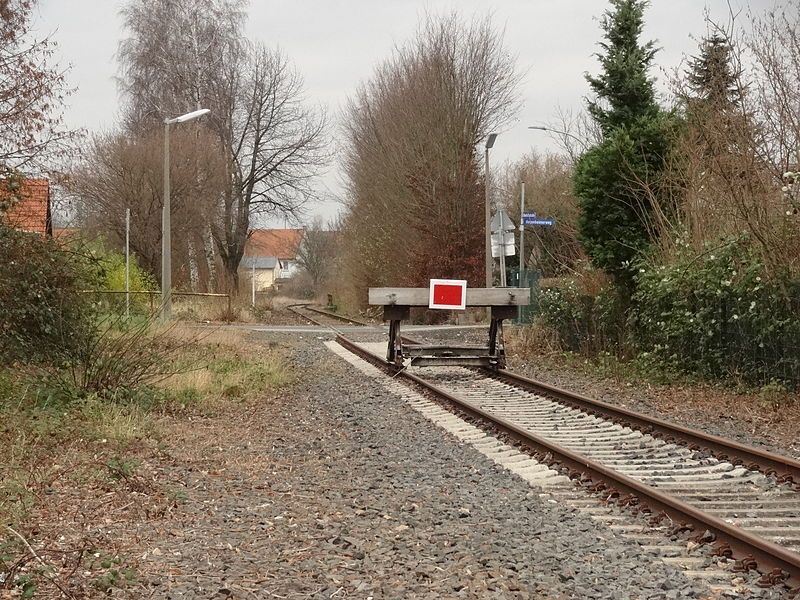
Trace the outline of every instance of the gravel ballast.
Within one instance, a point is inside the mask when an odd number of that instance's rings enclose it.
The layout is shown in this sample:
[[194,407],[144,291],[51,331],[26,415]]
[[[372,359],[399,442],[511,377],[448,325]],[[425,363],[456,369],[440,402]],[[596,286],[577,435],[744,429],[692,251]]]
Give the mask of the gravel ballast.
[[280,341],[289,351],[302,381],[284,401],[259,407],[243,424],[230,425],[223,419],[204,420],[169,445],[189,448],[203,459],[183,460],[177,449],[163,476],[182,482],[180,505],[166,523],[140,532],[141,591],[162,598],[248,597],[253,598],[701,598],[701,592],[685,576],[589,518],[539,497],[537,490],[437,428],[392,394],[322,347],[325,334],[297,336],[260,333],[254,339]]
[[[508,358],[508,369],[520,374],[564,389],[693,428],[777,453],[800,459],[800,437],[797,433],[800,422],[800,407],[797,403],[776,407],[765,402],[756,391],[738,392],[732,386],[679,382],[668,385],[621,379],[617,380],[593,371],[590,367],[578,369],[565,358],[556,354],[545,356],[519,356],[512,342]],[[415,336],[427,341],[466,343],[485,343],[486,329],[441,328],[437,330],[427,330]],[[518,329],[511,325],[507,330],[507,339],[513,339]]]

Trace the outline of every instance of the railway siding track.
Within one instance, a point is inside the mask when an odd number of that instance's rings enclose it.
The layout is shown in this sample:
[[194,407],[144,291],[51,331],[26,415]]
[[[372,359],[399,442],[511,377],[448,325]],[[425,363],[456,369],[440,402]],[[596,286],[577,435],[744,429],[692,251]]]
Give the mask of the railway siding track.
[[286,306],[290,311],[302,318],[320,326],[330,327],[331,323],[364,326],[372,326],[373,324],[361,320],[348,317],[322,309],[313,306],[309,303],[302,303]]
[[[673,523],[672,531],[695,530],[697,543],[717,542],[716,553],[739,558],[735,568],[744,571],[758,567],[762,574],[760,585],[800,584],[800,494],[792,481],[800,466],[798,462],[713,436],[714,450],[729,457],[710,454],[703,434],[654,419],[651,424],[646,416],[598,403],[581,396],[575,403],[568,392],[557,390],[549,398],[525,387],[533,385],[502,372],[491,378],[487,373],[459,367],[421,368],[400,371],[401,375],[437,394],[463,413],[487,423],[507,437],[531,449],[534,457],[591,486],[593,491],[618,500],[619,505],[633,505],[636,512],[651,514],[654,526],[665,520]],[[393,371],[380,357],[340,336],[339,343],[387,370]],[[606,407],[614,408],[611,415],[603,414]],[[625,422],[630,415],[633,428]]]
[[496,376],[502,380],[527,390],[535,392],[591,414],[624,423],[646,433],[671,441],[671,437],[698,449],[706,449],[722,460],[729,460],[735,464],[745,465],[754,470],[760,470],[769,475],[774,475],[780,482],[789,483],[794,482],[800,491],[800,461],[752,447],[730,440],[669,422],[571,392],[501,369]]

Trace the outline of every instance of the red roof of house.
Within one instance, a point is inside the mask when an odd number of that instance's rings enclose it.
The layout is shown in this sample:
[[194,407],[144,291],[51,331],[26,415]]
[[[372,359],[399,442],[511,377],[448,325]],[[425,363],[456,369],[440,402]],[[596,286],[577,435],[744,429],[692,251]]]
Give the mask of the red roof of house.
[[5,214],[5,221],[13,227],[25,231],[38,233],[43,235],[52,233],[52,229],[50,217],[50,204],[49,179],[24,179],[21,184],[20,195],[21,199],[16,203]]
[[248,239],[245,248],[245,256],[274,257],[281,259],[292,259],[296,258],[299,246],[304,236],[304,229],[253,229]]

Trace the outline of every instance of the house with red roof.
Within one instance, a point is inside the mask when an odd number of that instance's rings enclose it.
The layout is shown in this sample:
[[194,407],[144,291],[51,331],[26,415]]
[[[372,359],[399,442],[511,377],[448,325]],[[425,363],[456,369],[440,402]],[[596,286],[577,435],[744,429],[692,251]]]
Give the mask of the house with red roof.
[[[18,200],[13,203],[10,209],[0,216],[10,226],[21,230],[51,236],[53,234],[49,179],[28,178],[21,181]],[[11,192],[0,191],[0,196]]]
[[278,280],[291,278],[298,269],[298,259],[299,249],[305,233],[304,229],[253,229],[246,243],[244,255],[239,267],[240,273],[249,278],[254,278],[256,283],[256,290],[260,291],[272,287]]

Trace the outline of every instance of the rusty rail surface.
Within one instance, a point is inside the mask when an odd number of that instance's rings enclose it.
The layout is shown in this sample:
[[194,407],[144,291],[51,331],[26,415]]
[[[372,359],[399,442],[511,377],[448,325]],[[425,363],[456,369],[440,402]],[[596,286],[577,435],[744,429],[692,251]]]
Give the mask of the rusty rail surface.
[[297,308],[301,307],[306,310],[350,324],[362,326],[374,326],[374,324],[341,315],[314,307],[306,303],[299,303],[297,304],[287,305],[287,308],[299,316],[312,322],[320,326],[328,326],[328,325],[301,313]]
[[[639,510],[664,512],[676,523],[689,525],[692,529],[711,532],[722,549],[726,543],[740,560],[755,562],[767,581],[771,575],[769,571],[779,570],[788,574],[787,583],[800,585],[800,555],[768,540],[732,525],[681,500],[522,428],[512,422],[497,416],[422,379],[370,352],[342,335],[337,335],[337,342],[354,353],[395,376],[405,378],[445,401],[460,411],[489,425],[514,441],[530,449],[535,457],[552,466],[557,465],[585,483],[591,482],[595,488],[609,494],[625,493],[639,499]],[[702,441],[709,445],[711,440],[719,447],[727,449],[729,455],[735,451],[754,459],[767,461],[770,469],[777,464],[793,472],[800,464],[796,461],[696,431],[605,404],[514,375],[515,384],[529,386],[538,385],[537,389],[565,402],[574,402],[580,399],[583,411],[599,411],[601,407],[615,410],[619,419],[638,421],[645,427],[653,427],[654,431],[667,431],[679,443],[682,436]],[[497,376],[513,380],[507,371],[501,371]]]
[[[693,450],[704,449],[717,458],[774,476],[782,483],[795,483],[800,489],[800,460],[774,453],[651,416],[573,392],[503,369],[481,369],[481,373],[492,376],[523,389],[549,397],[561,403],[581,410],[589,414],[600,416],[667,441],[685,445]],[[419,343],[417,340],[403,336],[403,342]]]

